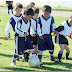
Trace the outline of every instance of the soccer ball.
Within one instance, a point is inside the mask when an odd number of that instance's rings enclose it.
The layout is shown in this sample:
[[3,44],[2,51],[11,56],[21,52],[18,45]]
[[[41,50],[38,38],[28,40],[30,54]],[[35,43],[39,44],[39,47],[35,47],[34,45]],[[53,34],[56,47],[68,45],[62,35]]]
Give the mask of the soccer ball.
[[34,56],[32,56],[29,60],[28,62],[30,67],[39,67],[40,65],[40,61],[38,57]]

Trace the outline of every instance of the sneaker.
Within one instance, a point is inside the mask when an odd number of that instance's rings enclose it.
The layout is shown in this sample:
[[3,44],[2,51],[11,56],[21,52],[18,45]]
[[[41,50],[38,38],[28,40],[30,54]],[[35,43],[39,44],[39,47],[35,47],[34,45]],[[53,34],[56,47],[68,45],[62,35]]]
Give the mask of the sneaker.
[[19,62],[19,58],[17,58],[16,62]]
[[12,62],[11,65],[12,66],[16,66],[16,62]]
[[55,62],[56,63],[60,64],[61,62],[61,61],[57,59]]
[[65,56],[65,60],[72,60],[70,58],[66,58]]
[[48,58],[52,61],[55,61],[54,57],[52,57]]

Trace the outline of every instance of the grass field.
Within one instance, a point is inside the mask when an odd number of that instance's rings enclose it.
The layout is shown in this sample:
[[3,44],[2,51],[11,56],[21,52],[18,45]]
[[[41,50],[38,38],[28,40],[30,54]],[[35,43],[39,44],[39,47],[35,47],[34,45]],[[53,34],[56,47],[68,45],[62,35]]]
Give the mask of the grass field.
[[[0,45],[0,71],[71,71],[72,69],[72,60],[67,60],[64,59],[65,55],[65,51],[64,51],[62,59],[62,64],[55,64],[55,62],[51,62],[49,59],[49,52],[47,51],[44,52],[43,55],[42,61],[44,64],[42,67],[30,68],[27,62],[22,62],[22,59],[20,55],[20,62],[17,62],[17,66],[15,67],[11,67],[10,64],[12,60],[12,58],[14,51],[14,33],[12,29],[12,27],[10,31],[11,33],[11,39],[10,39],[7,41],[0,39],[0,43],[2,43],[2,45]],[[8,22],[11,15],[10,15],[4,13],[0,13],[0,21],[1,19],[0,26],[0,36],[6,36],[5,32],[5,28],[7,23]],[[65,16],[65,18],[63,17],[54,17],[56,25],[57,26],[63,21],[67,19]],[[55,47],[54,54],[55,60],[57,57],[58,53],[60,49],[58,45],[54,43]],[[71,40],[68,38],[69,42],[69,46],[71,51],[70,54],[69,58],[70,57],[72,59],[72,50],[71,45],[72,47],[71,43],[72,44]],[[54,41],[54,35],[53,37],[53,43]]]

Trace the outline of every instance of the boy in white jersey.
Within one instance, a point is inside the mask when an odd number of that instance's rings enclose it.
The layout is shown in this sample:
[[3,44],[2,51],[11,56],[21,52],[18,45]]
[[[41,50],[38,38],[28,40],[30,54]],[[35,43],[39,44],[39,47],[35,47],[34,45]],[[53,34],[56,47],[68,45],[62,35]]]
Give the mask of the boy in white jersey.
[[54,56],[53,58],[54,46],[52,39],[52,35],[51,34],[54,30],[56,27],[54,22],[54,18],[50,15],[51,13],[51,7],[47,5],[46,4],[43,8],[43,15],[41,15],[38,19],[38,23],[40,24],[41,32],[41,33],[43,37],[43,39],[40,39],[39,37],[38,46],[39,53],[38,51],[38,56],[41,62],[43,51],[48,50],[49,50],[50,56],[49,56],[51,61],[55,61]]
[[15,30],[15,26],[18,20],[22,15],[21,12],[22,12],[22,8],[23,8],[22,4],[18,3],[17,3],[15,7],[15,12],[16,12],[14,16],[13,14],[9,20],[9,23],[8,21],[6,28],[5,29],[6,35],[7,33],[8,38],[11,38],[10,33],[10,26],[12,26],[14,32]]
[[32,23],[30,23],[33,28],[34,29],[30,29],[30,33],[29,37],[32,43],[34,48],[35,48],[35,49],[37,53],[37,46],[38,38],[37,34],[41,33],[38,31],[40,31],[39,28],[40,26],[37,22],[38,17],[39,13],[39,8],[35,7],[32,8],[34,12],[34,16],[33,17],[30,21]]
[[70,50],[68,46],[68,41],[66,37],[67,37],[71,34],[72,30],[72,15],[69,19],[61,23],[61,25],[55,29],[55,33],[56,35],[55,39],[55,43],[59,44],[60,48],[60,51],[59,51],[57,60],[54,62],[59,63],[61,63],[61,58],[63,54],[64,48],[66,51],[66,55],[65,59],[69,60],[69,56]]
[[[10,27],[11,25],[13,30],[15,33],[15,26],[18,21],[21,16],[22,18],[22,14],[21,14],[23,6],[21,5],[23,4],[17,3],[16,4],[16,5],[14,9],[15,10],[15,14],[10,17],[12,18],[10,18],[8,23],[7,24],[6,28],[5,29],[6,35],[7,33],[8,38],[11,38],[10,31]],[[16,60],[19,61],[19,58]]]
[[[33,9],[31,8],[27,8],[29,9],[25,9],[24,12],[24,16],[21,18],[19,20],[16,25],[15,30],[15,52],[13,56],[13,60],[11,64],[13,66],[17,65],[16,64],[16,60],[18,56],[19,55],[24,53],[24,51],[29,52],[35,52],[35,51],[29,38],[28,37],[28,33],[29,35],[28,31],[30,24],[29,20],[31,19],[34,14]],[[34,55],[35,55],[35,54],[34,53]]]

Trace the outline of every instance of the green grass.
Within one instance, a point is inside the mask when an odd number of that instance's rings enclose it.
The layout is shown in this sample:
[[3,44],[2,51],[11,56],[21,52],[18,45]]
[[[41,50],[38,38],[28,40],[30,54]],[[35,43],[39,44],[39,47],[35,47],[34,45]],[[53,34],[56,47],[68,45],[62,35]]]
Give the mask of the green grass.
[[[52,10],[61,11],[72,11],[72,8],[64,7],[59,6],[57,7],[52,7]],[[5,4],[1,4],[0,7],[7,7],[7,5]],[[42,6],[37,6],[41,9],[42,9]],[[23,8],[26,8],[25,4],[24,6],[23,4]],[[14,5],[13,6],[14,8]]]
[[[7,41],[0,39],[0,43],[2,43],[2,45],[0,45],[0,71],[68,71],[72,70],[72,60],[69,60],[69,61],[64,59],[65,55],[65,50],[62,58],[62,62],[64,63],[60,64],[55,64],[55,62],[51,62],[49,59],[49,52],[47,51],[44,52],[43,55],[42,61],[44,64],[42,67],[30,68],[27,62],[23,62],[21,61],[22,59],[20,55],[20,62],[17,62],[17,66],[15,67],[11,67],[10,64],[12,60],[12,58],[14,51],[14,33],[12,29],[12,27],[10,31],[11,35],[11,39],[10,39]],[[5,28],[7,23],[8,22],[11,15],[6,14],[4,13],[0,13],[0,21],[1,19],[0,26],[0,36],[6,36],[5,32]],[[68,19],[65,17],[66,18],[62,17],[54,17],[55,19],[56,26],[61,25],[59,24],[63,21]],[[58,45],[54,43],[55,47],[54,54],[55,60],[57,57],[58,53],[60,49]],[[68,37],[69,42],[69,46],[71,51],[72,51],[71,45],[72,43],[70,39]],[[72,52],[70,52],[70,58],[72,59]],[[54,35],[53,37],[53,43],[54,41]]]

